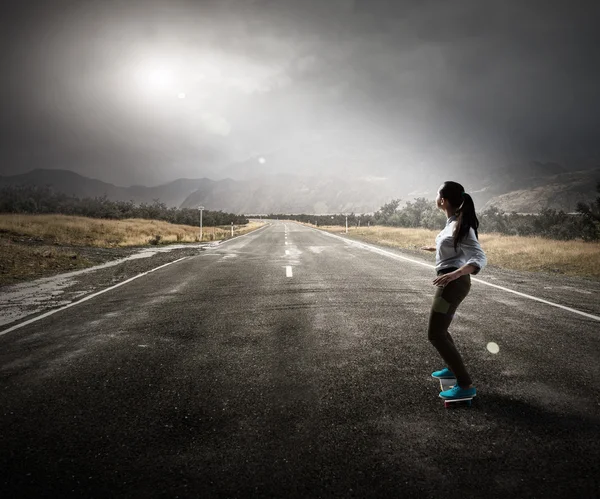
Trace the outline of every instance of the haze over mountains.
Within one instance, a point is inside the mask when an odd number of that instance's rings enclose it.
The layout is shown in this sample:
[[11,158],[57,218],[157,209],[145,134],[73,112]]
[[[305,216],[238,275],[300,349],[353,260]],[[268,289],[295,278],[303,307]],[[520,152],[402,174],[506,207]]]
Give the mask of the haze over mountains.
[[[0,44],[5,78],[0,79],[0,95],[5,96],[0,117],[0,175],[25,175],[2,182],[48,183],[78,196],[100,195],[146,203],[158,199],[170,206],[203,206],[237,212],[371,212],[393,198],[433,197],[443,179],[459,180],[474,196],[479,210],[489,202],[507,209],[528,212],[550,206],[572,211],[577,201],[593,198],[596,176],[588,170],[600,167],[600,143],[597,138],[600,122],[600,66],[593,64],[600,41],[596,18],[600,3],[546,2],[501,1],[299,0],[130,0],[123,2],[68,1],[33,0],[8,3],[1,19]],[[80,174],[34,170],[41,168],[58,168]]]
[[[50,186],[57,191],[80,197],[97,197],[106,195],[109,199],[151,203],[157,199],[168,206],[193,208],[201,205],[210,210],[220,210],[241,214],[296,213],[322,214],[337,213],[366,213],[375,211],[395,197],[407,202],[416,197],[434,198],[441,179],[446,179],[442,173],[429,170],[427,175],[419,176],[400,171],[396,178],[358,175],[307,175],[277,174],[277,170],[253,160],[232,166],[227,172],[238,177],[213,180],[208,178],[182,179],[153,187],[139,186],[124,187],[85,177],[68,170],[37,169],[21,175],[0,176],[0,185],[27,185]],[[548,208],[572,212],[579,201],[588,202],[594,199],[596,183],[600,180],[600,167],[570,172],[556,163],[532,162],[524,165],[517,165],[484,175],[471,175],[464,179],[458,179],[473,196],[478,209],[484,209],[492,205],[504,210],[525,213],[533,213]]]

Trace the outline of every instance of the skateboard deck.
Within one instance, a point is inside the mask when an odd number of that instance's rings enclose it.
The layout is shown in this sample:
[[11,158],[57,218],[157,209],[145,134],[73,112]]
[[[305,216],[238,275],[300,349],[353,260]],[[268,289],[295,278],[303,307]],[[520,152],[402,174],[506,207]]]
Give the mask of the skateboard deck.
[[[444,407],[449,408],[451,404],[459,402],[465,402],[468,407],[472,407],[472,401],[473,397],[470,397],[458,399],[446,399],[440,396],[444,401]],[[439,379],[441,391],[444,391],[456,385],[456,379]]]
[[453,403],[464,402],[468,407],[472,407],[472,403],[473,397],[457,399],[445,399],[441,397],[444,401],[444,406],[445,408],[449,408]]

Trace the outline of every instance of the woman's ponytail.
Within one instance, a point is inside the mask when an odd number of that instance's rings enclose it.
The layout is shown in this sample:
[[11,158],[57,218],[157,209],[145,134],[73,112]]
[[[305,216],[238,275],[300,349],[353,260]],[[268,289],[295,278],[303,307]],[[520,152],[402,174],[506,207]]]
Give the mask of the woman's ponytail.
[[456,211],[457,220],[453,239],[455,251],[456,250],[461,240],[467,236],[471,227],[474,229],[476,237],[478,238],[478,232],[479,222],[476,216],[474,203],[472,197],[463,191],[461,193],[462,202],[458,207]]
[[440,196],[449,202],[450,205],[455,209],[456,223],[453,235],[453,240],[455,251],[457,251],[458,246],[463,239],[469,234],[470,228],[474,229],[476,237],[478,238],[478,232],[479,222],[476,216],[474,203],[472,197],[466,193],[462,185],[453,181],[445,181],[439,191]]

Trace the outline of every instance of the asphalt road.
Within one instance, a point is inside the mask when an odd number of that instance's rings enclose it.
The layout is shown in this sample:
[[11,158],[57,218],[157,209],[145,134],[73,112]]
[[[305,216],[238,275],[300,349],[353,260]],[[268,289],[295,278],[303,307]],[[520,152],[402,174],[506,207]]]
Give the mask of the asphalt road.
[[[479,391],[473,406],[445,409],[430,371],[443,366],[425,336],[433,291],[433,269],[361,248],[335,237],[295,223],[274,222],[267,227],[161,269],[0,337],[0,498],[15,497],[598,497],[600,493],[600,322],[475,282],[450,327]],[[587,311],[598,314],[597,296],[581,295]],[[497,355],[486,350],[489,341],[500,345]]]

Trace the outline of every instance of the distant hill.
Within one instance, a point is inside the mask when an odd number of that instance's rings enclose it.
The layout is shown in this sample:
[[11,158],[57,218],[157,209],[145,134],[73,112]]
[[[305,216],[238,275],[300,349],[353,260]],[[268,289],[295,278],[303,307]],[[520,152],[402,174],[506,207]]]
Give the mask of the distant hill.
[[51,169],[36,169],[25,174],[10,176],[0,176],[0,186],[7,185],[22,185],[49,186],[59,192],[79,197],[100,197],[106,195],[109,199],[119,201],[133,201],[137,203],[145,202],[150,203],[157,199],[169,206],[177,207],[193,192],[207,185],[211,185],[214,181],[205,178],[199,179],[179,179],[169,183],[153,187],[137,186],[125,187],[117,186],[95,179],[88,178],[68,170]]
[[323,214],[345,212],[365,213],[374,211],[397,194],[383,179],[353,177],[349,179],[330,177],[305,177],[290,175],[266,175],[245,180],[224,179],[216,181],[208,179],[179,179],[169,183],[153,187],[136,186],[120,187],[64,170],[35,170],[23,175],[0,177],[0,185],[26,185],[49,186],[60,192],[81,197],[99,197],[105,195],[110,199],[115,200],[153,203],[157,199],[168,206],[181,207],[194,207],[203,205],[212,210],[221,210],[234,213],[271,213],[278,212]]
[[358,178],[344,179],[332,177],[309,177],[290,175],[272,175],[241,181],[228,180],[216,182],[212,189],[200,189],[193,193],[182,203],[181,207],[195,207],[199,205],[209,206],[213,209],[220,209],[236,213],[297,213],[318,214],[341,213],[363,213],[375,211],[397,194],[392,187],[386,184],[384,179],[376,179]]
[[[296,213],[318,214],[374,212],[393,198],[400,198],[405,201],[418,197],[435,198],[435,190],[440,183],[441,173],[428,171],[421,174],[409,171],[401,172],[400,180],[374,176],[354,175],[301,175],[268,173],[267,168],[255,170],[250,176],[251,164],[246,164],[248,175],[237,179],[212,180],[207,178],[195,179],[178,179],[172,182],[152,187],[139,186],[123,187],[88,178],[67,170],[34,170],[26,174],[0,177],[0,186],[25,184],[51,187],[57,191],[80,197],[99,197],[105,195],[112,200],[152,203],[156,199],[170,207],[195,207],[202,205],[211,210],[221,210],[232,213]],[[478,211],[493,205],[509,212],[534,213],[548,207],[569,212],[574,211],[578,201],[588,202],[596,198],[595,186],[600,179],[600,168],[571,172],[554,163],[531,162],[525,165],[516,165],[483,175],[476,171],[463,175],[469,181],[468,190],[473,196]]]
[[486,202],[482,209],[494,206],[506,212],[531,213],[537,213],[547,208],[559,211],[571,212],[575,211],[578,201],[587,203],[592,201],[597,197],[596,186],[600,179],[600,168],[584,171],[563,173],[541,177],[530,178],[526,179],[527,188],[515,189],[493,197]]
[[152,202],[157,199],[164,203],[170,207],[179,207],[184,200],[192,193],[200,189],[210,189],[216,182],[205,177],[200,179],[178,179],[172,182],[153,187],[148,187],[138,186],[126,188],[131,197],[127,198],[139,202]]
[[23,185],[50,186],[58,191],[63,193],[80,197],[98,197],[106,194],[109,198],[117,200],[126,199],[127,189],[120,187],[94,179],[88,178],[68,170],[52,169],[36,169],[27,173],[18,175],[8,176],[0,176],[0,186],[9,185]]

